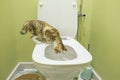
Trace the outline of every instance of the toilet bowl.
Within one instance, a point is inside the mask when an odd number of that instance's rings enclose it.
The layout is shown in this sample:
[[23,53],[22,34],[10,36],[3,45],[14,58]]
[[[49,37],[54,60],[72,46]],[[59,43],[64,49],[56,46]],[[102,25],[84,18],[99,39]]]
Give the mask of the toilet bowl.
[[36,44],[35,48],[34,48],[32,56],[33,62],[36,67],[40,73],[40,74],[44,76],[46,80],[71,80],[75,77],[79,75],[82,70],[89,65],[92,60],[92,57],[90,53],[77,41],[74,38],[77,32],[77,1],[75,0],[39,0],[38,9],[38,19],[45,21],[52,25],[59,30],[61,38],[63,43],[67,49],[67,51],[64,51],[61,53],[56,54],[54,51],[54,49],[53,44],[46,44],[44,43]]
[[56,54],[54,51],[53,46],[53,44],[37,44],[34,49],[32,57],[33,58],[33,62],[36,67],[41,74],[47,79],[45,80],[71,80],[75,77],[79,75],[80,71],[84,70],[85,67],[89,65],[92,59],[92,58],[89,52],[79,43],[74,39],[72,38],[67,38],[69,37],[62,39],[63,43],[67,49],[69,51],[64,51],[66,52]]

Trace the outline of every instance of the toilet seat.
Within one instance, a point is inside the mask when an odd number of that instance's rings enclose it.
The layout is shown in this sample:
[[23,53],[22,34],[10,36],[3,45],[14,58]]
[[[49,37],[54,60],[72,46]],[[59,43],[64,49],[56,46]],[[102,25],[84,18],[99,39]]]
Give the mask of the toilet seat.
[[84,64],[85,62],[85,64],[90,62],[92,59],[92,57],[86,49],[78,42],[74,39],[69,37],[64,38],[62,40],[64,45],[66,45],[72,47],[75,51],[77,55],[77,57],[75,59],[71,60],[62,61],[52,60],[45,57],[45,48],[50,44],[40,43],[42,44],[37,44],[34,49],[32,56],[34,62],[39,63],[37,64],[48,65],[57,66],[58,64],[58,66],[62,65],[60,66],[65,65],[63,66],[68,65],[73,65]]

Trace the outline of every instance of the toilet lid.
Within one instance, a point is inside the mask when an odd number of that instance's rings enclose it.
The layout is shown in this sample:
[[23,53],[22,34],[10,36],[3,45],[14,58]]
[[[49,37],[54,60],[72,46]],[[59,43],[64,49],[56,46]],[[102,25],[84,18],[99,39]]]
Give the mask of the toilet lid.
[[75,37],[75,36],[77,32],[77,1],[75,0],[39,0],[38,7],[38,19],[46,22],[56,28],[57,28],[60,33],[61,36],[64,36]]

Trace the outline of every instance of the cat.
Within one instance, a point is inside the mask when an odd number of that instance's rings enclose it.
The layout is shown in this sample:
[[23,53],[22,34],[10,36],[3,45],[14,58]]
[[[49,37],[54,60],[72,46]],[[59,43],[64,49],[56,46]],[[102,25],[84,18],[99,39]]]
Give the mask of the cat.
[[44,43],[50,43],[48,44],[55,42],[54,46],[56,47],[54,47],[55,53],[61,53],[63,51],[67,51],[67,50],[64,45],[61,38],[59,33],[58,30],[46,22],[45,21],[35,20],[29,20],[27,21],[23,24],[22,30],[19,32],[23,35],[27,33],[28,32],[29,32],[33,35],[31,37],[32,39],[35,35],[36,37],[37,35],[36,40],[40,41]]

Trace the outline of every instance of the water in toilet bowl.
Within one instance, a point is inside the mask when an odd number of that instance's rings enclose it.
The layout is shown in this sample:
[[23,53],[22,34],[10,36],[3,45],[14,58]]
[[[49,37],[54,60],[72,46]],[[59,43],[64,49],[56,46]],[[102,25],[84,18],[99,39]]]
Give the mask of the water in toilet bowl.
[[56,54],[54,50],[53,45],[50,45],[46,47],[45,52],[45,57],[47,57],[47,58],[52,60],[63,61],[72,60],[76,58],[77,56],[77,55],[75,51],[72,47],[65,45],[65,46],[67,49],[67,51],[64,51],[59,54],[60,53]]

